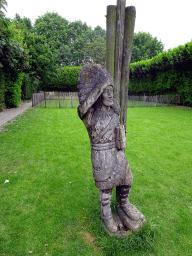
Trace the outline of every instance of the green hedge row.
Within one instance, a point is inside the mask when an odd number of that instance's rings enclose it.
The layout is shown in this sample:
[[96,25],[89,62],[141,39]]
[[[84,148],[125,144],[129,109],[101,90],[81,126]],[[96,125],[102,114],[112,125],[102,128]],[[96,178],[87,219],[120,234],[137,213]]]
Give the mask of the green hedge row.
[[4,101],[5,97],[4,92],[5,92],[4,85],[4,76],[2,72],[1,71],[0,69],[0,111],[2,111],[4,106]]
[[80,70],[81,72],[81,67],[70,67],[66,66],[58,69],[57,72],[56,76],[53,79],[53,85],[46,89],[49,91],[53,90],[58,91],[70,91],[72,92],[77,91],[77,84],[79,76]]
[[130,65],[130,75],[129,92],[133,94],[143,94],[145,93],[150,95],[159,94],[180,94],[183,99],[183,103],[186,105],[192,105],[192,71],[191,73],[192,65],[192,41],[186,44],[165,52],[159,54],[153,58],[148,60],[144,61],[137,62]]
[[39,78],[32,73],[25,73],[24,75],[22,84],[21,89],[21,99],[24,100],[28,100],[32,98],[32,94],[38,92]]
[[18,107],[19,103],[20,105],[21,97],[21,87],[23,79],[24,74],[22,73],[18,73],[16,78],[14,78],[10,75],[6,77],[5,84],[5,103],[8,108],[13,107]]

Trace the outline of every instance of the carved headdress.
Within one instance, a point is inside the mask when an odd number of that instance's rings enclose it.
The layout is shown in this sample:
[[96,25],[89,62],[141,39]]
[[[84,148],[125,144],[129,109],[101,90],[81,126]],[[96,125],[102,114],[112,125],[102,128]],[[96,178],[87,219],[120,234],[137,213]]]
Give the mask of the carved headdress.
[[113,80],[111,76],[107,71],[105,68],[98,64],[88,64],[84,66],[83,66],[79,76],[77,88],[78,88],[78,92],[80,107],[79,105],[78,110],[80,118],[82,118],[86,114],[90,107],[92,107],[102,93],[105,88],[109,85],[113,85]]

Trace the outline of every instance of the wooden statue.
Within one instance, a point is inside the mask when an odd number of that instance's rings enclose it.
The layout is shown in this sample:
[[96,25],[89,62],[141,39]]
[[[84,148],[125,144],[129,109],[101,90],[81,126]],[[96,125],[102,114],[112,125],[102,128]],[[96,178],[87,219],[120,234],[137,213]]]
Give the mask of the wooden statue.
[[[101,217],[103,220],[107,229],[111,233],[120,233],[127,230],[138,231],[145,222],[145,217],[138,211],[136,207],[129,202],[129,193],[132,185],[133,177],[127,160],[124,151],[126,147],[126,139],[124,126],[119,123],[120,113],[120,109],[118,101],[113,98],[113,88],[114,86],[113,79],[106,69],[99,65],[95,64],[89,64],[82,67],[78,82],[78,92],[80,104],[78,108],[78,112],[79,116],[86,126],[89,136],[91,144],[91,155],[93,174],[96,186],[100,191],[99,196],[101,211]],[[117,212],[119,221],[115,221],[111,209],[111,200],[112,190],[115,186],[119,200],[119,204],[117,208]]]

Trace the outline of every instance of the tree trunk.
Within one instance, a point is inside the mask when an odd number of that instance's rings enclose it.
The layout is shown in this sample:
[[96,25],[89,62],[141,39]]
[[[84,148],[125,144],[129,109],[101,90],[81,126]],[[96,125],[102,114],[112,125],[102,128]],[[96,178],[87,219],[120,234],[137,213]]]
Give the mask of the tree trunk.
[[136,11],[134,6],[130,6],[125,8],[125,22],[124,41],[123,52],[122,71],[121,84],[120,103],[121,108],[120,119],[120,123],[124,125],[126,130],[127,107],[128,97],[129,73],[130,75],[130,64],[131,58],[132,46],[134,31],[135,21],[136,15]]

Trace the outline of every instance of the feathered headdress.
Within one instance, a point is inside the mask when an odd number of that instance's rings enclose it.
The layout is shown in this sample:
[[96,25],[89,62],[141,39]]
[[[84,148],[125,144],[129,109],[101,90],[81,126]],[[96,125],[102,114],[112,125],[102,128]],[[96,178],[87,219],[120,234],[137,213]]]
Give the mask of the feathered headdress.
[[105,88],[109,85],[113,85],[113,80],[111,76],[107,71],[105,68],[98,64],[88,64],[84,66],[83,66],[79,76],[77,88],[78,88],[78,92],[80,107],[79,105],[78,111],[81,118],[85,115],[88,110],[97,100],[102,93]]

